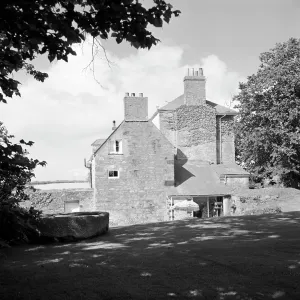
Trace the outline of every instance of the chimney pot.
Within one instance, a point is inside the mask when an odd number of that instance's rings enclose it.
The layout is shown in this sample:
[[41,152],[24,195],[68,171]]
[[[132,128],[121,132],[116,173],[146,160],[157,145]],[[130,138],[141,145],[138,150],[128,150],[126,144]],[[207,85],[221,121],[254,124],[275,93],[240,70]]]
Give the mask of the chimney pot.
[[139,97],[143,97],[143,93],[139,93]]
[[135,97],[135,93],[131,93],[131,96],[134,97]]
[[125,97],[129,97],[129,92],[126,92],[125,95]]
[[116,121],[114,119],[113,124],[112,130],[115,130],[116,128]]

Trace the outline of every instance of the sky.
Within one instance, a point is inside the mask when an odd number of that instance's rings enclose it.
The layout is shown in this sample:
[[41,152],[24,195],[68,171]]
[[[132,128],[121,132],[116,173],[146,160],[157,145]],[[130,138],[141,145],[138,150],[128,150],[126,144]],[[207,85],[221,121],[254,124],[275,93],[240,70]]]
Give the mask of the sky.
[[[183,93],[183,78],[188,67],[202,67],[207,80],[207,99],[222,105],[228,105],[233,96],[238,93],[238,84],[257,71],[260,54],[274,47],[276,43],[286,41],[291,37],[300,38],[300,0],[168,0],[175,8],[181,10],[182,14],[161,29],[152,28],[155,36],[162,41],[150,50],[137,50],[126,43],[118,44],[112,40],[102,42],[110,62],[108,63],[101,47],[94,61],[94,72],[89,66],[92,55],[92,44],[90,40],[74,48],[78,55],[69,58],[69,62],[56,61],[50,64],[45,57],[38,57],[34,63],[39,69],[49,74],[49,78],[43,84],[21,73],[15,76],[23,83],[20,89],[22,96],[9,99],[8,104],[0,104],[0,120],[4,122],[10,134],[15,135],[16,141],[22,139],[36,142],[29,150],[31,157],[47,161],[47,167],[37,167],[35,180],[82,180],[87,178],[87,170],[84,166],[84,158],[91,157],[91,145],[97,138],[105,138],[111,133],[112,121],[116,119],[117,125],[123,120],[123,98],[126,92],[144,93],[149,102],[149,118],[155,111],[157,106],[161,107]],[[140,1],[148,5],[151,0]]]

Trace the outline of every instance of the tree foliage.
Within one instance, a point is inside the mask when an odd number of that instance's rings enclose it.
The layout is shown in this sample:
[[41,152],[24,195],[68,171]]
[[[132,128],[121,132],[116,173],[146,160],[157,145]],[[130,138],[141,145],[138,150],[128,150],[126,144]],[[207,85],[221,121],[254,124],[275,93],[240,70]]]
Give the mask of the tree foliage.
[[39,165],[44,166],[45,162],[34,160],[28,157],[28,151],[26,150],[26,146],[31,146],[34,142],[26,142],[22,140],[18,143],[13,143],[12,140],[13,136],[9,135],[6,129],[0,121],[0,205],[0,240],[3,240],[8,243],[27,241],[30,236],[38,233],[34,225],[40,213],[32,208],[28,210],[19,206],[19,202],[23,201],[27,199],[27,195],[25,192],[25,185],[30,182],[31,179],[34,175],[33,170]]
[[249,76],[246,83],[240,83],[240,93],[234,98],[239,104],[235,107],[239,109],[240,117],[237,123],[236,132],[237,160],[259,180],[266,178],[271,178],[276,175],[280,177],[282,182],[287,186],[299,187],[300,177],[300,99],[297,92],[300,75],[300,39],[291,38],[287,42],[276,44],[275,48],[260,55],[260,59],[261,63],[256,74]]
[[54,59],[68,61],[68,55],[77,55],[72,48],[72,44],[84,41],[87,35],[102,39],[114,38],[118,44],[125,40],[137,48],[150,48],[159,41],[148,29],[148,24],[160,28],[164,22],[168,23],[173,15],[178,16],[180,12],[173,9],[171,5],[162,0],[153,0],[153,7],[145,8],[138,0],[58,0],[54,1],[44,0],[1,0],[0,7],[0,84],[2,91],[0,95],[0,102],[7,102],[6,97],[20,94],[18,87],[20,83],[12,77],[13,73],[23,69],[37,80],[43,81],[47,78],[47,74],[37,70],[30,62],[38,55],[47,53],[51,63]]
[[[46,54],[51,63],[54,59],[68,61],[68,55],[76,55],[71,45],[84,41],[88,35],[93,38],[93,46],[101,46],[99,39],[114,38],[118,44],[125,40],[136,48],[150,48],[159,42],[148,29],[149,25],[162,28],[163,22],[168,23],[173,16],[177,16],[181,13],[163,0],[152,0],[153,6],[147,8],[137,0],[0,0],[0,102],[6,103],[8,97],[20,96],[19,83],[13,75],[20,70],[24,70],[35,79],[43,82],[49,75],[36,69],[32,62],[39,55]],[[1,239],[9,243],[28,240],[29,236],[37,234],[36,223],[40,213],[33,209],[27,210],[19,206],[19,202],[26,200],[25,185],[34,176],[33,172],[36,166],[46,164],[29,158],[26,148],[34,143],[21,140],[17,145],[10,140],[14,137],[9,136],[4,126],[0,122],[0,247]]]

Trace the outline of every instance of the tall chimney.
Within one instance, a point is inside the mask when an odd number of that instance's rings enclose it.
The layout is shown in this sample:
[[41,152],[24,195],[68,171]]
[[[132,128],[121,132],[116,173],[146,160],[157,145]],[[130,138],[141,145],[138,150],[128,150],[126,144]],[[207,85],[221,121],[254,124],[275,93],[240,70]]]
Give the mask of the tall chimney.
[[127,94],[126,92],[124,99],[124,117],[125,121],[148,121],[148,98],[143,96],[143,93],[139,93],[139,97],[138,95],[137,97],[135,93],[131,93],[130,97],[128,92]]
[[205,105],[206,101],[206,93],[205,88],[206,80],[203,74],[203,70],[202,68],[196,69],[196,71],[193,67],[192,69],[188,69],[187,76],[184,77],[184,103],[187,105]]

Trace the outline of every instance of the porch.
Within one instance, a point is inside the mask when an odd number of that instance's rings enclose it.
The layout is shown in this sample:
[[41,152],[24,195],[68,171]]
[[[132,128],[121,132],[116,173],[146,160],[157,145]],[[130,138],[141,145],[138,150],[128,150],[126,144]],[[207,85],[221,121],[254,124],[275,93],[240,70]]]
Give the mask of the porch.
[[[210,218],[214,217],[227,216],[231,214],[231,195],[205,195],[207,196],[199,195],[185,195],[187,196],[170,195],[167,198],[168,220],[176,220],[195,217],[200,218]],[[180,208],[180,204],[184,201],[186,203],[190,202],[190,206]],[[199,205],[197,209],[195,204]]]

